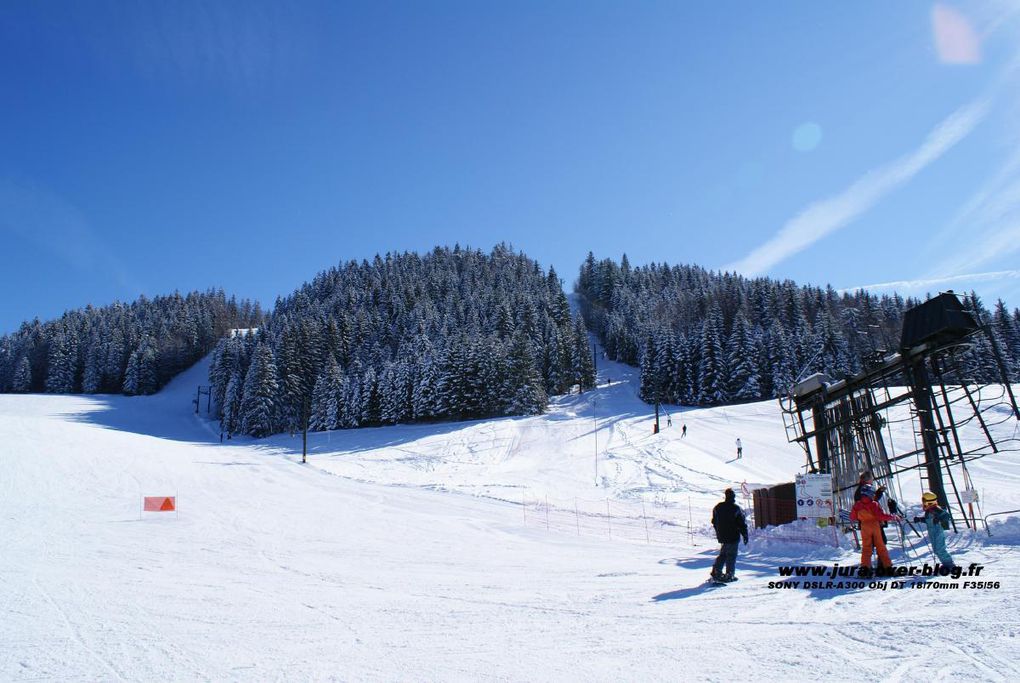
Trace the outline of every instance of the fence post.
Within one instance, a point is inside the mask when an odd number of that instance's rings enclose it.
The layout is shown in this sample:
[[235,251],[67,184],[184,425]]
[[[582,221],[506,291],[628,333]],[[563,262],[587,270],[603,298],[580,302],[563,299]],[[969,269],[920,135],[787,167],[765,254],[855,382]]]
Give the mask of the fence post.
[[688,497],[688,506],[689,510],[688,529],[689,539],[692,547],[695,547],[693,525],[692,507],[690,494]]
[[609,538],[611,538],[611,516],[610,505],[608,497],[606,498],[607,514],[607,522],[609,533]]
[[642,507],[642,516],[644,523],[645,530],[646,536],[646,543],[650,545],[650,540],[645,507],[644,500],[641,501]]

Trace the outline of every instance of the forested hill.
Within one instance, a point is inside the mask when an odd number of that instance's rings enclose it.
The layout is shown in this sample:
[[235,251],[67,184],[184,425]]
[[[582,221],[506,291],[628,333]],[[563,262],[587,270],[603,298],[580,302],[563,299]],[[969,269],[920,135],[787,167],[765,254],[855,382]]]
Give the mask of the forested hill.
[[0,392],[99,393],[150,394],[158,390],[176,374],[210,352],[218,340],[233,328],[259,325],[263,315],[257,303],[227,299],[223,290],[139,299],[131,304],[118,303],[98,308],[91,307],[67,312],[58,319],[42,323],[38,319],[25,323],[14,333],[0,337]]
[[279,300],[271,316],[257,333],[223,340],[215,351],[209,374],[225,431],[260,436],[287,430],[319,430],[409,422],[541,413],[550,393],[561,393],[578,383],[583,389],[594,384],[594,370],[584,322],[572,318],[560,279],[552,269],[545,273],[536,262],[502,244],[488,254],[464,248],[438,248],[425,255],[411,253],[379,255],[371,262],[350,262],[323,272],[286,299]]
[[[877,349],[895,350],[898,345],[903,312],[920,301],[895,296],[875,296],[863,291],[841,294],[829,287],[798,286],[792,282],[717,273],[692,265],[651,265],[632,268],[625,255],[619,263],[611,259],[597,260],[591,252],[581,266],[576,288],[586,322],[601,340],[609,357],[641,368],[641,389],[644,400],[699,405],[712,405],[774,397],[788,391],[795,378],[818,370],[837,378],[859,371],[863,357]],[[1020,309],[1011,313],[1000,299],[990,315],[974,292],[960,297],[966,307],[979,312],[985,322],[990,322],[1015,380],[1020,379]],[[968,377],[992,381],[999,376],[986,349],[979,348],[964,361]]]

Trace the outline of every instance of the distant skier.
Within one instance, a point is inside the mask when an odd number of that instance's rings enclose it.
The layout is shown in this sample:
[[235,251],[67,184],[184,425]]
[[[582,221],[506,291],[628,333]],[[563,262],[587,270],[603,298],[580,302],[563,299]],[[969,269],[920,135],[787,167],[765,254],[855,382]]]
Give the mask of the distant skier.
[[936,555],[944,567],[951,569],[955,567],[955,563],[946,548],[946,540],[943,524],[949,525],[952,518],[949,512],[939,507],[936,494],[926,491],[922,496],[922,503],[924,510],[924,515],[913,518],[915,523],[924,522],[927,528],[930,541]]
[[742,443],[740,438],[738,437],[736,441],[737,454],[736,459],[741,459],[742,457]]
[[736,560],[738,552],[738,541],[742,538],[745,545],[748,541],[748,531],[744,514],[740,507],[735,504],[735,493],[731,488],[727,488],[724,493],[725,500],[714,507],[712,517],[712,524],[715,529],[717,538],[721,545],[720,552],[714,563],[710,576],[711,581],[726,583],[737,580],[734,574]]
[[667,415],[667,427],[671,427],[672,426],[672,422],[671,417],[670,415]]
[[681,438],[685,438],[687,431],[687,427],[685,423],[682,425],[682,429]]
[[851,521],[859,522],[861,527],[861,543],[862,547],[861,566],[861,575],[866,576],[871,574],[871,558],[873,549],[877,552],[880,568],[887,571],[891,569],[892,563],[881,532],[880,523],[884,521],[898,521],[898,518],[886,513],[875,500],[877,494],[870,484],[863,484],[860,488],[860,498],[853,507],[850,513]]

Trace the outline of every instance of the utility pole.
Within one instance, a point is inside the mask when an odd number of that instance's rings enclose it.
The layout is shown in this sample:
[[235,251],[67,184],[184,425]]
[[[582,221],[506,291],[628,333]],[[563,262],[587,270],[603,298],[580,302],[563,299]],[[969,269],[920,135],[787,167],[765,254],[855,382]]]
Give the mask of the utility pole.
[[595,440],[594,462],[595,482],[595,486],[598,487],[598,450],[597,431],[598,427],[597,423],[596,406],[596,399],[593,394],[592,401],[594,427],[594,431],[593,432]]
[[660,405],[658,400],[656,400],[655,405],[655,421],[654,423],[653,434],[658,434],[660,430],[659,419],[659,409]]

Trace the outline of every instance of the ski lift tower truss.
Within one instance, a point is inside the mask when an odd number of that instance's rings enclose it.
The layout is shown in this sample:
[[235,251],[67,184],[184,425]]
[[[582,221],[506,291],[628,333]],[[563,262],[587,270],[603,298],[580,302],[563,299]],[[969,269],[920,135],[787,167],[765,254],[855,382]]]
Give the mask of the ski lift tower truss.
[[[790,395],[780,399],[788,439],[803,446],[809,471],[831,474],[836,511],[849,512],[861,471],[871,470],[877,483],[885,484],[890,491],[897,490],[901,475],[918,472],[922,489],[934,492],[943,508],[953,510],[954,524],[960,519],[971,529],[982,521],[976,491],[966,464],[988,454],[1020,450],[1017,429],[996,429],[1001,424],[1020,420],[1020,414],[995,337],[949,291],[905,312],[899,352],[876,351],[865,362],[864,369],[855,375],[834,381],[822,374],[811,375],[791,388]],[[999,383],[978,383],[966,375],[963,355],[976,347],[991,351]],[[898,423],[908,423],[914,439],[899,438],[893,450],[892,427]],[[976,346],[982,335],[989,344]]]

